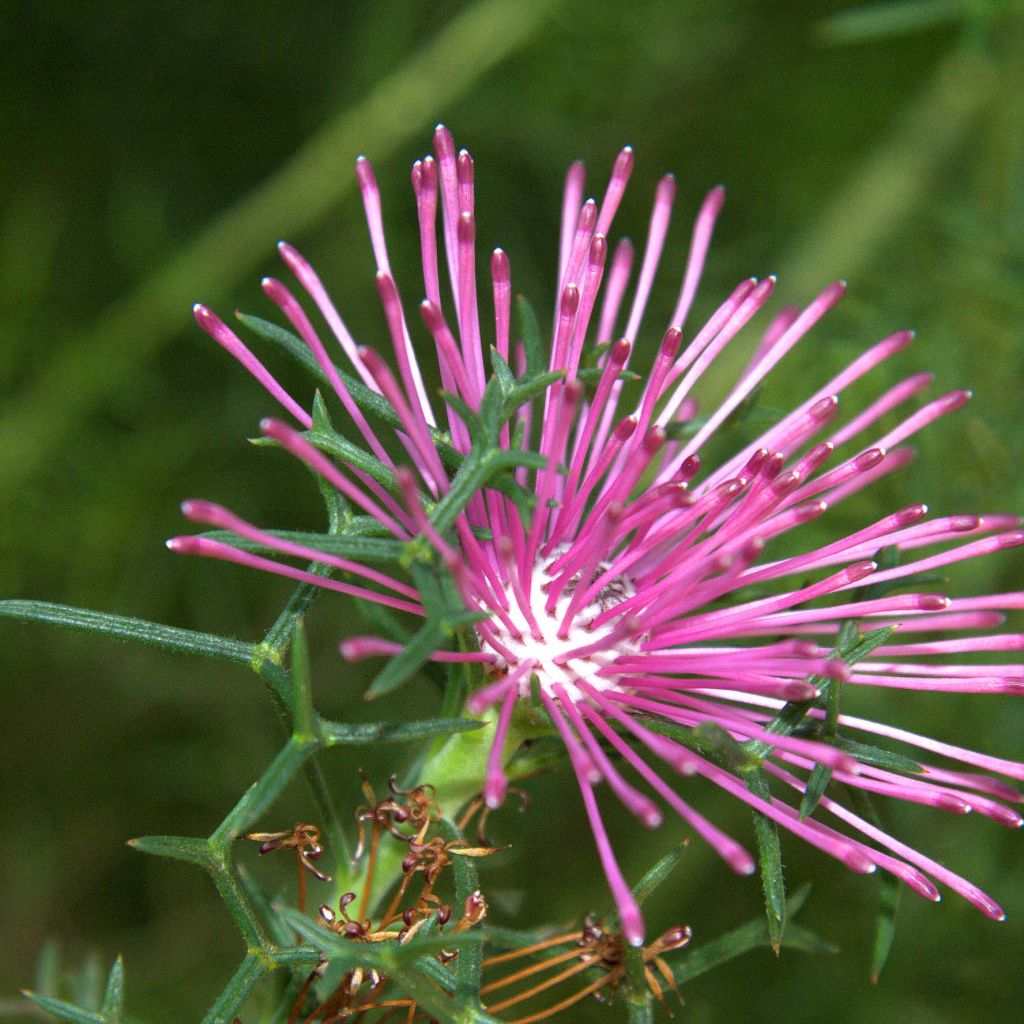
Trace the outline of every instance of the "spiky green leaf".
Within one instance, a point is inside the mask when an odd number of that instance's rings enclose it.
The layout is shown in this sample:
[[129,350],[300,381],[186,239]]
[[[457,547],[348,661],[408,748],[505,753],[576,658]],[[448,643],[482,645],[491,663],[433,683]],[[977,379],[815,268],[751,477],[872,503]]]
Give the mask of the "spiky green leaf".
[[[688,950],[672,970],[677,984],[682,985],[707,972],[755,949],[771,945],[771,940],[764,920],[755,920],[709,942]],[[809,892],[809,887],[805,886],[793,894],[787,905],[788,924],[781,944],[784,949],[818,954],[836,952],[835,946],[823,940],[807,929],[793,921]]]
[[119,955],[114,962],[108,975],[100,1011],[110,1024],[122,1024],[124,1009],[124,968],[123,957]]
[[220,865],[220,861],[207,839],[181,836],[140,836],[128,841],[128,845],[140,852],[155,856],[182,861],[200,866],[207,870],[216,870]]
[[[321,384],[330,386],[329,378],[319,365],[308,346],[292,332],[272,322],[250,314],[238,313],[237,318],[259,337],[281,349],[317,379]],[[344,386],[358,407],[381,422],[397,430],[403,430],[401,421],[391,403],[382,395],[366,386],[361,380],[348,374],[335,365],[335,369]],[[443,462],[450,466],[460,464],[462,456],[451,448],[447,437],[440,431],[432,429],[431,433]]]
[[440,622],[434,619],[428,619],[414,635],[399,654],[389,659],[383,668],[374,679],[365,693],[366,699],[376,699],[396,689],[409,680],[412,676],[442,644],[445,638],[445,633]]
[[23,600],[0,600],[0,616],[25,621],[45,623],[78,631],[99,634],[118,640],[133,641],[145,645],[178,652],[222,659],[247,666],[252,659],[253,645],[227,637],[168,626],[131,617],[115,615],[46,602]]
[[42,995],[27,990],[22,993],[25,998],[47,1013],[69,1024],[108,1024],[107,1020],[102,1014],[84,1009],[62,1000]]
[[886,626],[857,635],[856,639],[847,646],[841,645],[838,649],[839,657],[848,665],[853,665],[867,657],[879,647],[886,643],[896,631],[897,626]]
[[553,384],[565,377],[565,370],[554,370],[526,377],[520,380],[507,396],[506,401],[506,419],[519,407],[545,391]]
[[513,373],[507,362],[498,351],[496,347],[491,346],[489,355],[495,378],[498,382],[503,393],[507,394],[515,384],[515,378]]
[[304,629],[304,620],[300,618],[294,623],[291,650],[292,708],[292,722],[294,732],[305,737],[313,737],[315,733],[315,714],[312,701],[312,679],[309,652]]
[[688,842],[684,841],[676,846],[661,858],[642,876],[640,880],[633,888],[633,894],[638,904],[643,904],[660,885],[664,883],[679,863],[688,846]]
[[895,936],[897,913],[902,896],[903,886],[899,879],[887,872],[880,872],[880,902],[871,956],[871,978],[873,983],[877,983],[889,957]]
[[344,723],[320,720],[319,732],[325,746],[410,742],[437,736],[447,736],[455,733],[471,731],[482,727],[483,721],[463,718],[440,718],[408,722],[366,722]]
[[533,377],[547,370],[544,357],[544,348],[541,337],[539,324],[534,310],[530,302],[523,295],[517,295],[516,300],[516,307],[526,360],[526,377]]
[[818,763],[814,766],[801,799],[799,813],[801,818],[809,817],[817,807],[832,777],[832,769],[826,765]]
[[[786,897],[779,832],[775,822],[759,812],[754,811],[755,836],[758,850],[758,866],[762,882],[769,942],[776,955],[780,953],[786,922]],[[768,803],[773,801],[766,774],[763,769],[750,769],[743,774],[748,788],[752,793]]]
[[41,995],[53,997],[58,994],[62,968],[62,954],[59,942],[54,939],[47,940],[39,954],[34,975],[34,991]]
[[836,736],[833,742],[836,747],[854,757],[862,763],[889,770],[912,774],[921,774],[925,770],[919,763],[908,757],[882,748],[849,739],[843,736]]

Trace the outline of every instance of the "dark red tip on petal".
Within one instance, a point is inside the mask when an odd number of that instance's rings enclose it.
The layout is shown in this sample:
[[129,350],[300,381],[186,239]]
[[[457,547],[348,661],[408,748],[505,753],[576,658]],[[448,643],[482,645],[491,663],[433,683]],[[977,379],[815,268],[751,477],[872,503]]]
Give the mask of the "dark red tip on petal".
[[224,507],[212,502],[200,499],[189,499],[181,503],[181,510],[185,517],[193,521],[215,525],[226,522],[230,515]]
[[661,344],[661,353],[667,358],[674,358],[679,349],[682,339],[682,335],[679,329],[674,327],[670,327],[665,334]]
[[916,522],[923,518],[928,513],[928,506],[922,503],[918,503],[907,507],[894,515],[897,523],[900,527],[904,527]]
[[858,471],[863,472],[877,465],[884,459],[886,454],[884,449],[878,448],[872,448],[866,450],[858,455],[854,459],[854,465]]
[[588,198],[581,208],[578,225],[579,229],[587,232],[592,231],[597,218],[597,206],[596,201],[592,198]]
[[498,248],[493,251],[491,259],[491,270],[493,280],[497,283],[507,283],[510,279],[510,268],[508,256],[502,249]]
[[726,188],[722,185],[718,185],[709,191],[704,201],[704,209],[717,215],[723,207],[726,196]]
[[876,562],[868,560],[855,563],[844,570],[844,574],[848,578],[848,582],[856,582],[866,577],[875,572],[878,567]]
[[809,409],[809,414],[814,420],[824,421],[833,415],[838,407],[839,401],[838,396],[833,395],[822,399]]
[[700,470],[701,462],[699,455],[691,455],[684,460],[677,475],[678,478],[683,481],[688,481],[694,478]]
[[821,298],[828,308],[830,308],[837,304],[844,295],[847,289],[847,282],[842,280],[834,283],[826,288],[821,294]]
[[627,440],[633,433],[637,426],[637,419],[631,416],[623,419],[616,427],[614,433],[615,438],[621,442]]
[[372,165],[365,156],[361,155],[356,158],[355,169],[360,188],[364,190],[369,189],[376,189],[377,185],[375,176]]
[[665,442],[667,438],[666,432],[660,426],[656,426],[649,429],[645,435],[642,444],[643,449],[649,454],[657,452]]
[[419,306],[422,319],[425,325],[431,333],[441,328],[444,323],[443,317],[438,307],[428,299],[424,299]]
[[187,554],[199,554],[202,549],[201,538],[185,535],[171,538],[165,541],[165,546],[170,550],[176,553]]
[[631,343],[628,339],[622,338],[612,344],[609,357],[615,366],[621,366],[625,364],[628,359],[632,347]]
[[800,702],[812,700],[818,696],[819,692],[816,687],[806,682],[794,681],[783,686],[781,690],[781,694],[782,698],[788,701],[796,701]]
[[618,154],[613,165],[612,175],[621,177],[627,175],[631,172],[634,162],[634,154],[631,146],[625,146]]

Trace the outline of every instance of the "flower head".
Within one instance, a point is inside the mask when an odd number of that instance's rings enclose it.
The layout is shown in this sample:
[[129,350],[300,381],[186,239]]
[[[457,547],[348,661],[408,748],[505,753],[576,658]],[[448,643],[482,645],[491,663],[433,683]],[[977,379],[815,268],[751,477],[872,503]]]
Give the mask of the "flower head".
[[[645,378],[629,371],[635,345],[653,347],[643,319],[667,232],[676,187],[671,176],[659,182],[634,284],[632,246],[624,240],[609,254],[607,236],[634,163],[631,149],[618,154],[601,202],[584,198],[584,168],[575,163],[566,175],[556,307],[546,354],[526,321],[513,337],[510,262],[501,249],[492,253],[487,301],[478,292],[473,159],[439,126],[433,156],[416,162],[412,175],[422,246],[422,320],[435,348],[442,395],[429,394],[412,341],[413,330],[390,267],[377,182],[364,157],[356,165],[397,373],[379,352],[356,344],[314,270],[292,246],[281,243],[280,254],[331,331],[352,371],[340,372],[302,305],[282,282],[266,279],[263,290],[285,315],[363,442],[333,442],[228,326],[197,305],[198,323],[249,370],[302,428],[266,420],[261,428],[396,541],[429,544],[474,618],[475,650],[436,651],[434,660],[481,662],[488,680],[468,701],[473,714],[493,709],[497,724],[482,793],[489,807],[505,798],[505,742],[518,705],[538,701],[565,744],[627,940],[643,944],[641,915],[613,853],[595,793],[601,782],[649,828],[661,822],[658,796],[739,873],[754,871],[751,854],[690,805],[696,782],[665,783],[652,762],[709,781],[859,873],[882,867],[931,900],[942,882],[997,920],[1003,911],[979,889],[822,792],[829,778],[860,790],[1020,826],[1022,818],[1005,804],[1022,796],[1004,777],[1024,780],[1024,766],[841,712],[838,702],[843,685],[1006,695],[1024,691],[1022,665],[978,662],[970,654],[1021,650],[1024,636],[995,631],[1005,610],[1024,607],[1021,592],[957,599],[916,588],[917,574],[1024,543],[1016,516],[928,516],[926,505],[912,504],[822,546],[799,545],[800,528],[911,460],[908,438],[971,397],[961,390],[930,400],[881,433],[877,422],[925,391],[930,375],[912,375],[848,418],[838,416],[844,391],[913,340],[908,331],[886,337],[810,395],[800,387],[793,410],[710,466],[700,460],[771,372],[841,298],[844,285],[830,284],[802,310],[785,308],[771,319],[740,377],[719,405],[702,415],[696,399],[703,374],[772,296],[774,278],[744,280],[696,332],[686,325],[724,192],[714,189],[699,208],[677,302]],[[190,519],[233,531],[251,550],[206,537],[176,538],[171,547],[261,568],[424,617],[424,599],[415,587],[364,562],[259,529],[217,505],[194,501],[183,506]],[[358,583],[313,575],[252,551],[252,547],[325,563],[360,579]],[[399,653],[393,641],[362,635],[341,644],[348,659]],[[926,760],[887,755],[873,745],[878,736],[915,747]],[[436,224],[439,205],[448,283],[443,293]]]

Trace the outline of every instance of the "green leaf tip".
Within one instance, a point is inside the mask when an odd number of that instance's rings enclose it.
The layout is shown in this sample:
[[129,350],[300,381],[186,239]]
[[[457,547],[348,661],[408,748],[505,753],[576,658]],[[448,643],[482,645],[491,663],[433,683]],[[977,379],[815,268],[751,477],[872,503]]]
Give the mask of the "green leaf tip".
[[29,990],[22,990],[22,995],[33,1004],[54,1017],[69,1024],[110,1024],[108,1018],[101,1014],[81,1008],[65,1001],[35,993]]
[[145,836],[127,840],[127,845],[136,850],[155,856],[182,861],[200,866],[207,870],[218,870],[222,865],[207,839],[181,836]]
[[872,984],[877,984],[889,957],[895,937],[897,922],[897,914],[902,896],[902,884],[896,877],[882,872],[880,879],[880,901],[874,939],[872,948],[870,973]]
[[526,376],[533,376],[544,371],[543,345],[538,320],[532,305],[522,294],[516,296],[515,301],[526,359]]
[[[673,973],[677,984],[681,985],[744,954],[767,945],[772,947],[772,941],[764,919],[756,919],[720,937],[689,950],[687,956],[674,969]],[[802,907],[810,892],[810,885],[804,885],[789,898],[786,906],[788,921],[781,945],[784,949],[816,954],[836,952],[838,948],[792,920]]]
[[639,905],[645,902],[660,885],[664,883],[678,864],[689,845],[689,840],[684,840],[661,858],[650,868],[633,888],[633,894]]
[[445,638],[445,632],[440,622],[434,619],[428,619],[405,646],[401,653],[388,660],[385,666],[374,679],[364,695],[366,700],[374,700],[398,688],[408,681],[414,674],[442,644]]
[[118,955],[109,972],[102,1002],[101,1012],[110,1024],[121,1024],[124,1011],[124,965],[122,956]]
[[817,807],[832,777],[832,769],[826,765],[819,763],[814,766],[802,797],[799,809],[800,818],[804,819],[810,816]]

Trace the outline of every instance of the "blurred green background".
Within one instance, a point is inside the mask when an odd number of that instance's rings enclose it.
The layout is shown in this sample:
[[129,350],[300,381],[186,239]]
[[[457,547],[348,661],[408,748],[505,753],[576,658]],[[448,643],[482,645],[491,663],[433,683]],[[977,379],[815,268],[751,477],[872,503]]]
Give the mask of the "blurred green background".
[[[357,338],[376,344],[383,327],[351,161],[362,150],[375,160],[400,287],[417,297],[415,221],[407,172],[442,118],[476,157],[480,245],[509,251],[515,285],[550,310],[561,178],[571,159],[584,157],[600,190],[616,149],[631,142],[638,163],[616,230],[642,238],[654,182],[673,169],[681,186],[666,262],[647,322],[652,341],[673,303],[692,214],[707,187],[723,181],[730,190],[697,309],[706,314],[741,277],[777,271],[782,302],[802,302],[835,276],[850,279],[850,296],[776,373],[772,400],[791,405],[884,332],[916,326],[918,342],[856,395],[863,401],[897,374],[934,369],[937,389],[972,386],[975,402],[919,439],[919,461],[826,526],[829,531],[923,499],[937,511],[1024,511],[1020,393],[1024,368],[1024,5],[933,0],[858,8],[843,3],[710,0],[484,2],[227,4],[49,0],[0,8],[0,337],[0,588],[4,596],[55,600],[253,639],[270,624],[289,586],[235,568],[174,558],[161,541],[182,528],[177,502],[201,494],[268,525],[317,527],[317,496],[299,469],[245,443],[271,401],[190,322],[193,300],[270,315],[258,277],[276,271],[273,242],[285,235],[316,262]],[[278,748],[278,725],[254,677],[231,669],[8,622],[1,623],[0,999],[9,1013],[47,938],[58,939],[72,963],[125,952],[131,1012],[154,1024],[198,1019],[239,961],[241,944],[206,879],[187,866],[148,860],[123,845],[136,834],[209,832]],[[990,891],[1007,907],[1009,923],[994,926],[953,896],[937,907],[907,896],[891,962],[878,987],[867,976],[877,885],[787,841],[788,879],[815,885],[803,922],[843,948],[834,958],[756,953],[692,984],[677,1020],[1019,1024],[1024,1016],[1022,838],[989,822],[894,806],[889,817],[899,833]],[[605,890],[569,778],[539,780],[528,816],[508,815],[490,829],[516,846],[481,868],[499,920],[530,926],[605,906]],[[1013,698],[890,694],[859,695],[857,709],[1004,756],[1020,758],[1024,716]],[[705,941],[760,912],[758,883],[734,879],[699,842],[651,912],[653,927],[685,922]],[[310,618],[321,707],[334,717],[367,716],[355,679],[334,654],[349,610],[327,598]],[[632,878],[685,833],[673,824],[646,835],[611,808],[608,822]],[[1022,560],[1014,555],[956,568],[951,593],[1020,588]],[[359,764],[380,778],[399,766],[395,749],[325,763],[341,807],[356,804]],[[749,839],[749,816],[709,789],[693,799],[718,822]],[[268,825],[288,826],[306,806],[299,791]],[[570,1019],[612,1021],[617,1012],[591,1003]],[[407,714],[406,696],[371,716]]]

